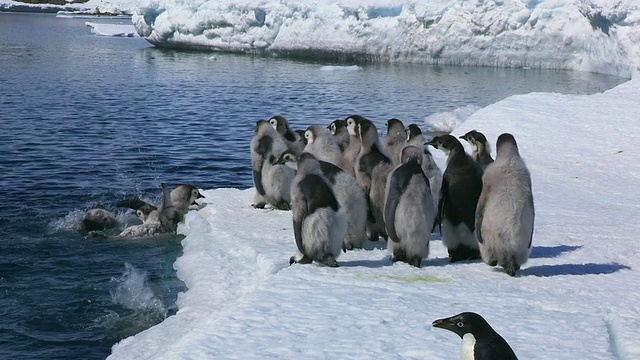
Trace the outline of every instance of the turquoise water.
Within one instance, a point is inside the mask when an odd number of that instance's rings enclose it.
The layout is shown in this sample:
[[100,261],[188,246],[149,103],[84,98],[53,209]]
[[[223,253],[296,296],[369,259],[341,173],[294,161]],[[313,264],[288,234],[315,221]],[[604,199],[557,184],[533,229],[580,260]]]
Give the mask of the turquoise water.
[[0,13],[0,254],[0,359],[105,359],[114,343],[149,327],[176,312],[176,295],[185,289],[171,266],[181,252],[180,236],[123,241],[86,237],[75,230],[82,212],[98,202],[115,212],[116,201],[133,195],[158,202],[160,183],[191,183],[206,189],[221,187],[252,187],[249,148],[255,121],[281,113],[297,128],[326,123],[359,112],[381,125],[390,117],[421,124],[425,116],[469,105],[484,106],[516,93],[547,91],[570,93],[593,93],[613,87],[625,79],[598,75],[560,71],[363,64],[361,71],[319,71],[327,63],[155,49],[141,38],[110,38],[91,35],[84,19],[65,19],[43,14]]

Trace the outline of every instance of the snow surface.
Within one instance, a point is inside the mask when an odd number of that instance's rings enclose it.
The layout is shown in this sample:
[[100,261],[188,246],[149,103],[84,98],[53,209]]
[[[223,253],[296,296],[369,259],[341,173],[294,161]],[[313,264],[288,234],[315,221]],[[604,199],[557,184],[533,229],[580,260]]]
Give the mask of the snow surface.
[[132,19],[138,33],[156,46],[207,49],[221,51],[331,57],[340,59],[536,68],[569,69],[610,74],[629,78],[640,70],[640,0],[496,0],[490,1],[437,0],[431,1],[405,0],[327,0],[305,1],[270,0],[229,0],[217,1],[195,0],[142,0]]
[[112,0],[108,1],[98,0],[90,0],[84,3],[77,3],[67,0],[67,5],[43,4],[33,4],[10,0],[0,0],[0,10],[12,10],[25,9],[49,11],[59,11],[71,18],[73,12],[79,14],[110,14],[114,15],[121,14],[133,14],[138,5],[142,1],[138,0]]
[[113,24],[90,22],[85,22],[85,25],[91,27],[91,32],[96,35],[101,36],[126,37],[135,37],[139,36],[136,32],[135,28],[131,25],[123,24]]
[[[548,93],[516,95],[479,110],[453,130],[456,136],[475,128],[493,142],[503,132],[513,133],[531,172],[536,209],[536,222],[531,257],[515,278],[477,261],[450,264],[440,240],[431,241],[431,253],[421,269],[390,261],[382,241],[367,249],[351,251],[338,258],[339,268],[305,265],[288,266],[288,258],[296,252],[290,212],[254,209],[250,205],[255,189],[214,189],[204,191],[204,208],[189,212],[178,230],[186,236],[182,242],[184,253],[173,265],[189,290],[177,296],[178,313],[159,324],[114,346],[110,359],[294,359],[451,359],[459,357],[460,339],[456,334],[430,326],[433,320],[465,311],[477,311],[509,342],[520,359],[640,359],[640,292],[636,291],[640,278],[640,192],[637,185],[640,179],[640,132],[636,131],[640,113],[640,79],[632,80],[602,94],[576,96]],[[432,151],[439,165],[444,168],[444,153]]]

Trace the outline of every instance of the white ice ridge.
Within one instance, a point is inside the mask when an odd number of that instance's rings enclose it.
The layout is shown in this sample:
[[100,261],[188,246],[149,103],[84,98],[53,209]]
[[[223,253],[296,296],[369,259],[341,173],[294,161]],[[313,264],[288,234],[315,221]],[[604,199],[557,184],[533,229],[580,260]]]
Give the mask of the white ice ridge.
[[85,22],[85,26],[91,27],[91,32],[96,35],[101,36],[126,37],[133,37],[138,36],[135,29],[132,25],[128,24],[113,24],[90,22]]
[[630,78],[640,70],[640,0],[526,0],[490,1],[436,0],[430,1],[404,0],[325,0],[307,1],[261,0],[210,1],[200,0],[143,0],[132,20],[139,34],[156,46],[208,49],[218,51],[281,54],[390,62],[402,62],[558,69],[569,69],[609,74]]

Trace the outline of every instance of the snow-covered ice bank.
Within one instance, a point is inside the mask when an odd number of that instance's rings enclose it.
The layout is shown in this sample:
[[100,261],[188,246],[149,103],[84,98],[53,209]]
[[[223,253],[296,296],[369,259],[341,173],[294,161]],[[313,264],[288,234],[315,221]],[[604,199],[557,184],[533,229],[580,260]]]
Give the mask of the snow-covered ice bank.
[[266,0],[215,1],[193,0],[144,0],[132,18],[138,32],[156,46],[209,49],[219,51],[278,54],[383,61],[580,70],[629,77],[640,69],[640,2],[633,0],[542,0],[478,1],[444,0],[431,1],[401,0],[354,1],[334,0],[306,1]]
[[11,0],[0,0],[0,11],[23,11],[46,12],[60,12],[65,17],[73,17],[73,14],[79,15],[94,14],[124,15],[125,14],[131,15],[141,1],[139,0],[112,0],[108,1],[98,0],[89,0],[83,3],[76,2],[67,0],[66,5],[46,4],[34,4]]
[[[288,266],[288,258],[296,252],[290,212],[253,209],[250,205],[254,190],[220,189],[204,191],[206,207],[189,213],[179,231],[187,235],[183,241],[184,253],[174,265],[189,290],[178,297],[178,312],[160,324],[115,345],[110,359],[252,359],[275,358],[340,359],[395,358],[418,359],[457,359],[460,340],[455,334],[431,327],[432,320],[467,310],[481,313],[523,359],[640,359],[636,333],[640,332],[640,293],[634,289],[640,280],[640,193],[637,189],[640,178],[640,134],[636,129],[640,114],[640,79],[633,80],[601,94],[582,96],[541,93],[514,96],[477,111],[453,131],[458,136],[472,129],[483,131],[493,144],[501,132],[512,132],[518,141],[521,153],[531,170],[536,207],[536,223],[531,258],[515,279],[480,262],[449,264],[441,241],[431,241],[431,254],[420,270],[402,263],[392,264],[382,242],[371,250],[357,250],[341,255],[338,269],[309,265]],[[437,162],[444,167],[444,155],[434,150]]]

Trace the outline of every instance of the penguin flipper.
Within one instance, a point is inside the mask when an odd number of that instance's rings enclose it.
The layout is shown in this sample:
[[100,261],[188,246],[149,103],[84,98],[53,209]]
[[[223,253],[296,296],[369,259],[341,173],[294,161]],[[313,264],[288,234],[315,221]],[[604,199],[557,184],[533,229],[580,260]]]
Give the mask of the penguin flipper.
[[482,235],[482,225],[484,213],[485,205],[486,207],[486,202],[490,188],[489,186],[485,184],[482,191],[477,203],[475,217],[475,233],[477,241],[482,244],[484,241]]
[[388,189],[384,211],[384,220],[388,236],[395,242],[399,242],[400,240],[395,228],[395,213],[400,200],[400,198],[408,181],[403,171],[403,165],[393,172],[389,179]]
[[299,182],[299,186],[304,196],[306,203],[307,214],[313,213],[320,208],[327,207],[337,211],[339,206],[333,192],[328,184],[323,180],[321,176],[313,174],[307,176],[301,181]]
[[532,220],[531,228],[531,232],[529,240],[528,249],[530,249],[532,244],[533,232],[534,232],[535,216],[535,211],[533,199],[533,195],[532,192],[529,196],[528,201],[530,202],[533,212],[531,222]]
[[256,187],[256,191],[261,195],[264,196],[266,193],[262,181],[262,175],[261,168],[257,170],[254,167],[253,172],[253,176],[254,186]]
[[272,148],[273,142],[273,138],[269,136],[264,136],[258,140],[257,145],[254,151],[260,155],[264,158],[266,154],[270,152]]
[[[293,219],[293,224],[294,236],[296,243],[296,245],[300,253],[304,254],[304,245],[302,239],[302,222],[306,216],[306,210],[305,210],[303,214],[298,214],[300,215],[300,219],[296,219],[295,215]],[[306,203],[304,207],[306,209]]]

